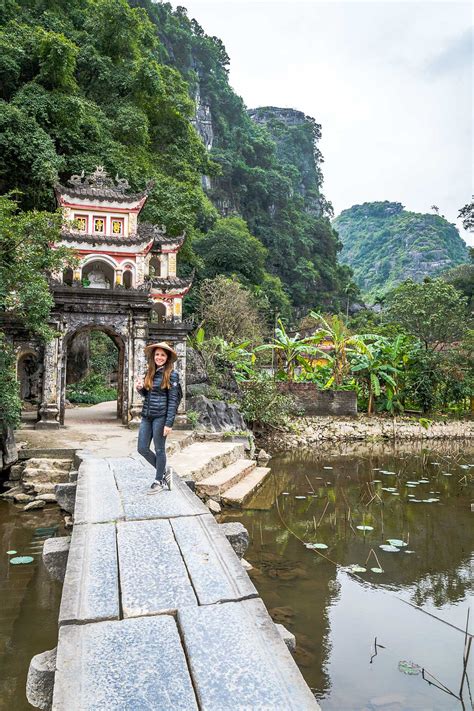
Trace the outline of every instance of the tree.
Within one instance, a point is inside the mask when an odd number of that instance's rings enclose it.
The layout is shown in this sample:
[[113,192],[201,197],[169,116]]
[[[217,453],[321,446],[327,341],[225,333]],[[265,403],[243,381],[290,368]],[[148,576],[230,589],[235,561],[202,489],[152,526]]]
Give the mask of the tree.
[[[61,212],[54,213],[40,212],[19,212],[16,203],[7,196],[0,196],[0,312],[20,322],[33,333],[44,339],[49,339],[53,335],[47,321],[53,301],[49,288],[47,277],[48,272],[63,270],[73,259],[71,250],[62,247],[51,249],[55,242],[59,239],[62,220]],[[7,349],[0,362],[0,380],[5,386],[0,389],[0,415],[5,422],[12,424],[18,422],[20,401],[14,394],[14,359],[4,339],[2,332],[1,349]]]
[[267,251],[260,241],[250,233],[246,222],[239,217],[234,217],[219,218],[212,229],[203,237],[195,242],[195,251],[203,258],[205,265],[204,274],[206,278],[213,278],[218,274],[229,276],[235,275],[251,284],[258,284],[262,282],[265,272],[265,262]]
[[210,338],[217,336],[230,343],[237,343],[249,340],[255,344],[262,341],[263,327],[259,312],[252,294],[236,280],[220,275],[214,279],[202,281],[198,294],[198,314],[205,327],[206,336]]
[[319,351],[330,363],[332,371],[331,377],[324,387],[329,388],[334,384],[337,388],[342,385],[350,370],[350,356],[355,353],[364,353],[368,355],[369,351],[366,340],[372,336],[351,334],[342,319],[336,315],[331,316],[326,319],[320,314],[311,311],[309,316],[318,321],[321,325],[309,341],[314,345],[325,343],[330,347],[329,351]]
[[311,345],[312,337],[300,338],[298,333],[291,337],[287,332],[280,318],[278,319],[278,326],[275,330],[275,334],[272,342],[258,347],[255,352],[271,350],[279,354],[284,363],[288,380],[293,382],[295,366],[302,361],[307,359],[309,356],[318,354],[320,350]]
[[471,231],[474,229],[474,195],[471,202],[463,206],[459,211],[458,216],[462,221],[464,229]]
[[421,284],[408,280],[388,294],[384,311],[384,315],[387,321],[397,323],[408,333],[419,339],[423,343],[425,350],[442,350],[454,342],[461,340],[466,330],[467,313],[466,300],[453,286],[440,279],[426,280]]

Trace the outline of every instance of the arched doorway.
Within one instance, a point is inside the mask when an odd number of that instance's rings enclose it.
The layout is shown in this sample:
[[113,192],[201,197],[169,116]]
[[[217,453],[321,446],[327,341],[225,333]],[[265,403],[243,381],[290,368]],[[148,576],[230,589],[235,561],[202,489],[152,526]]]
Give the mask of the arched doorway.
[[38,356],[34,351],[28,351],[20,354],[17,361],[17,379],[19,383],[20,391],[20,397],[22,401],[31,402],[38,402],[41,396],[40,389],[40,373],[41,365],[39,361]]
[[166,319],[167,311],[166,306],[163,302],[158,302],[153,305],[152,316],[152,321],[159,323],[165,323]]
[[[125,346],[123,338],[108,327],[94,324],[82,327],[67,334],[64,339],[62,373],[60,420],[62,425],[67,417],[66,401],[76,405],[92,405],[116,400],[116,417],[127,422],[126,406],[124,408],[124,395],[127,379],[125,371]],[[84,351],[81,363],[87,362],[87,368],[77,368],[78,346]]]
[[94,259],[83,266],[82,271],[82,285],[87,288],[112,289],[115,282],[115,271],[113,266],[107,262],[103,260]]

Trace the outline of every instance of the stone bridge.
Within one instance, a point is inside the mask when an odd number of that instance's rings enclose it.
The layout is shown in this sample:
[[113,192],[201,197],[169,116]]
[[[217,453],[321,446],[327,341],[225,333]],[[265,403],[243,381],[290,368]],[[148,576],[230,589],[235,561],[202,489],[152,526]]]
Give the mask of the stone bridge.
[[[147,492],[154,474],[150,466],[137,457],[99,459],[85,454],[79,468],[74,513],[74,521],[59,616],[59,636],[56,656],[50,652],[49,663],[35,656],[29,671],[28,696],[31,703],[38,699],[38,668],[48,665],[55,690],[48,707],[55,711],[166,710],[247,711],[320,709],[276,627],[222,528],[184,480],[202,478],[243,456],[242,445],[228,442],[192,443],[169,459],[176,472],[174,489],[150,496]],[[45,546],[45,557],[58,543],[58,539],[51,539],[51,546]]]

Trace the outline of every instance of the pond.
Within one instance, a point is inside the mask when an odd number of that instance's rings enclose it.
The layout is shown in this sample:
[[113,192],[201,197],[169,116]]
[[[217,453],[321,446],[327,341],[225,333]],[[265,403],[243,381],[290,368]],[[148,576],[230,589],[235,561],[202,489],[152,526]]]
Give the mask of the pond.
[[[433,449],[343,445],[317,451],[277,455],[270,462],[272,474],[244,511],[230,511],[220,516],[220,521],[240,520],[248,530],[252,541],[245,557],[254,567],[249,573],[275,621],[283,623],[297,638],[296,662],[324,711],[369,711],[422,710],[443,711],[472,708],[469,692],[474,695],[474,648],[467,659],[467,680],[464,676],[465,630],[473,579],[474,517],[471,507],[474,472],[474,447],[463,444],[452,446],[440,445]],[[474,609],[471,609],[470,633],[474,626]],[[367,572],[350,569],[356,564]]]
[[[0,500],[0,596],[1,600],[0,615],[0,709],[7,711],[22,711],[32,708],[27,701],[25,694],[26,679],[30,660],[36,654],[54,648],[57,642],[57,624],[62,584],[50,578],[40,558],[44,540],[55,535],[64,535],[63,519],[57,506],[50,506],[40,511],[23,512],[20,506]],[[21,556],[33,557],[33,562],[26,564],[11,564],[9,560]],[[18,556],[7,552],[16,551]]]

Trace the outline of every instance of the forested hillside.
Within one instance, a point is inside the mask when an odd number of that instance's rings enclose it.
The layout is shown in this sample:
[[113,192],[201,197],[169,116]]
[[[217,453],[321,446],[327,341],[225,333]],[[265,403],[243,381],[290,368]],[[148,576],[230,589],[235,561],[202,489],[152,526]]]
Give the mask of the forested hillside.
[[142,190],[150,179],[155,182],[142,218],[166,226],[171,235],[186,231],[187,239],[180,266],[183,273],[196,269],[196,284],[203,277],[232,271],[232,264],[221,262],[227,238],[234,246],[229,252],[241,264],[255,255],[259,269],[235,269],[240,280],[275,308],[338,305],[350,271],[337,264],[338,241],[330,224],[331,208],[321,193],[320,155],[316,147],[321,130],[314,120],[294,111],[296,121],[278,110],[249,112],[228,84],[228,57],[220,39],[206,36],[202,28],[180,8],[174,12],[169,4],[139,0],[40,0],[30,3],[5,0],[0,11],[0,193],[20,190],[22,208],[54,209],[53,183],[101,164],[111,174],[126,177],[134,190]]
[[437,214],[423,214],[407,211],[401,204],[385,201],[356,205],[342,212],[333,223],[343,244],[341,260],[353,269],[356,282],[364,293],[369,296],[385,293],[404,280],[409,279],[420,282],[427,276],[435,276],[448,269],[468,261],[467,247],[455,226]]

